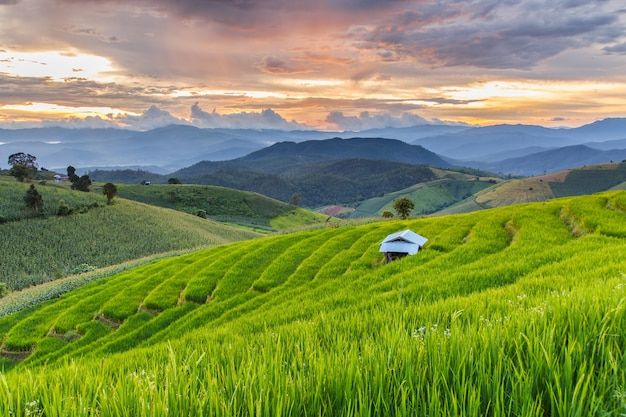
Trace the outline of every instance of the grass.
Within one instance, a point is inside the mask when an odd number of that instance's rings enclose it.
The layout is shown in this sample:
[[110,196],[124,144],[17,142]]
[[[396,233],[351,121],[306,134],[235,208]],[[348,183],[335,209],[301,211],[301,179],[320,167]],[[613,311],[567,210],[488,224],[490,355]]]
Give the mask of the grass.
[[[71,191],[66,187],[51,183],[37,186],[44,198],[44,211],[39,217],[26,210],[21,197],[29,185],[16,182],[14,178],[0,176],[0,215],[11,220],[0,224],[0,233],[8,238],[0,240],[0,282],[5,282],[10,290],[15,291],[92,269],[105,267],[148,256],[174,251],[222,244],[260,236],[254,232],[232,227],[174,211],[115,198],[113,205],[106,205],[106,198],[100,194]],[[57,216],[55,211],[60,199],[73,207],[86,207],[69,216]]]
[[[626,413],[626,240],[626,193],[622,191],[534,203],[453,216],[382,222],[307,231],[230,244],[154,262],[97,281],[41,305],[0,319],[4,348],[36,349],[20,362],[6,352],[0,377],[0,415],[218,415],[248,415],[583,416],[621,415]],[[423,252],[385,265],[377,246],[388,233],[409,228],[430,239]],[[104,312],[120,321],[110,328],[97,318]],[[571,227],[571,218],[581,225],[582,234]],[[159,308],[144,310],[152,301]]]
[[476,181],[475,177],[467,175],[462,178],[444,178],[426,183],[421,183],[403,190],[366,200],[358,204],[353,212],[349,214],[348,218],[355,218],[376,216],[380,217],[385,210],[394,213],[393,204],[396,199],[402,197],[409,197],[415,204],[414,214],[422,214],[433,213],[461,201],[478,192],[493,185],[487,180]]
[[223,222],[234,223],[259,230],[274,231],[312,223],[318,223],[325,220],[327,216],[322,216],[307,210],[296,208],[286,203],[255,193],[216,186],[192,185],[163,185],[155,184],[150,186],[134,185],[119,185],[118,194],[122,197],[152,205],[176,210],[195,215],[200,211],[206,214],[207,218]]

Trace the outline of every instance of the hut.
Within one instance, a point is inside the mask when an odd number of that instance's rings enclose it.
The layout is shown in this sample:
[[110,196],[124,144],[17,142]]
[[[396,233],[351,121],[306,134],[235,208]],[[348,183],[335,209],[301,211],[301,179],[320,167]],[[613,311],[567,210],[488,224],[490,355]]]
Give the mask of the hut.
[[379,252],[384,252],[386,262],[388,263],[396,259],[402,258],[408,255],[413,255],[420,251],[428,239],[408,229],[403,231],[394,233],[387,236],[380,245]]

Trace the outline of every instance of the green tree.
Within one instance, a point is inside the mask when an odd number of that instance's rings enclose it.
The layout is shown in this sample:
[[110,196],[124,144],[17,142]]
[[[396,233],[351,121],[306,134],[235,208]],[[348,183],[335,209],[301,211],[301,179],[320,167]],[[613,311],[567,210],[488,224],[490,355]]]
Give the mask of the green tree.
[[393,218],[394,216],[392,212],[388,210],[385,210],[382,214],[382,218],[388,219],[389,218]]
[[92,184],[92,182],[89,177],[88,175],[82,175],[77,181],[72,184],[71,189],[86,192],[90,192],[89,188]]
[[19,182],[24,182],[28,180],[33,180],[35,173],[32,168],[22,164],[16,164],[12,166],[9,172],[10,175],[16,178]]
[[168,180],[168,184],[181,184],[181,181],[177,178],[169,178]]
[[24,165],[36,171],[38,167],[35,156],[21,152],[12,154],[8,158],[8,164],[12,166],[19,165]]
[[300,206],[301,198],[300,194],[296,193],[292,195],[290,200],[290,204],[296,207]]
[[117,191],[117,187],[112,183],[105,183],[102,189],[103,195],[107,196],[107,204],[111,204],[112,200],[116,195]]
[[410,213],[415,207],[413,201],[407,197],[402,197],[395,200],[393,206],[394,209],[397,213],[403,220],[408,218]]
[[76,173],[76,169],[72,166],[71,165],[67,167],[67,174],[68,178],[72,184],[76,183],[79,179],[79,177]]
[[43,198],[39,192],[35,188],[34,184],[31,184],[30,188],[25,194],[23,198],[25,202],[27,207],[33,209],[35,213],[39,213],[39,209],[43,207]]

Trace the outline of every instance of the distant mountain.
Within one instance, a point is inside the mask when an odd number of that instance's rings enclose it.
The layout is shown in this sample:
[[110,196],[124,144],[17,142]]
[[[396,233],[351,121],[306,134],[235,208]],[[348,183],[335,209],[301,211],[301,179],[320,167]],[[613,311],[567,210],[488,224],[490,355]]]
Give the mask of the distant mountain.
[[487,160],[488,156],[495,153],[503,153],[531,147],[559,147],[571,144],[559,131],[537,126],[517,125],[499,125],[473,128],[459,132],[433,137],[423,138],[412,142],[413,144],[420,145],[430,150],[446,157],[471,161],[482,161]]
[[[502,161],[515,162],[511,158],[519,158],[542,151],[584,144],[590,148],[606,151],[626,148],[626,117],[603,120],[573,129],[556,129],[526,125],[502,125],[479,127],[444,125],[420,125],[403,128],[385,128],[356,132],[331,132],[308,130],[289,131],[245,129],[202,129],[187,125],[172,125],[143,132],[120,129],[70,129],[58,127],[14,130],[0,129],[0,168],[5,168],[9,154],[23,151],[36,156],[39,166],[54,170],[65,170],[69,164],[80,170],[85,167],[139,167],[160,172],[172,172],[202,161],[231,161],[249,157],[235,163],[239,170],[243,161],[247,164],[253,160],[265,171],[282,172],[284,165],[289,165],[292,159],[301,163],[326,160],[329,155],[315,154],[326,151],[317,148],[316,141],[322,141],[358,138],[365,139],[387,138],[401,143],[422,146],[421,155],[415,160],[416,148],[400,149],[395,142],[381,143],[374,149],[363,146],[342,147],[328,151],[336,158],[375,158],[410,163],[424,163],[445,167],[452,163],[476,168]],[[526,172],[530,169],[508,165],[505,172]],[[272,160],[269,155],[284,154]],[[432,155],[427,158],[424,150],[430,151]],[[254,154],[261,149],[268,153]]]
[[69,164],[78,168],[90,166],[108,167],[143,166],[158,166],[162,170],[173,171],[205,159],[216,160],[227,160],[242,156],[271,144],[271,138],[280,137],[280,133],[265,132],[219,129],[201,129],[190,126],[173,125],[144,132],[117,129],[79,129],[47,128],[14,130],[0,129],[0,163],[4,163],[12,153],[21,152],[29,153],[36,156],[38,164],[49,169],[65,169]]
[[[8,130],[0,128],[0,168],[5,167],[4,163],[12,153],[23,152],[35,155],[40,166],[50,169],[64,170],[69,164],[79,169],[90,166],[107,167],[125,167],[130,166],[153,167],[158,166],[160,171],[165,170],[169,172],[192,165],[200,161],[221,161],[235,159],[278,142],[301,142],[313,140],[323,140],[335,137],[347,138],[358,136],[353,132],[331,132],[307,130],[290,131],[245,129],[202,129],[186,125],[172,125],[143,132],[121,129],[70,129],[58,127]],[[421,125],[410,128],[394,129],[377,129],[360,133],[364,137],[390,137],[409,141],[426,136],[457,131],[464,128],[456,126],[438,125]]]
[[187,178],[227,169],[242,169],[282,175],[287,175],[293,170],[301,170],[303,165],[321,162],[335,161],[345,159],[358,159],[381,160],[415,165],[422,164],[440,167],[450,167],[451,165],[434,153],[420,146],[411,145],[399,140],[376,138],[357,138],[345,139],[335,138],[324,140],[314,140],[302,142],[281,142],[232,160],[215,162],[205,161],[173,173],[172,175],[183,178]]
[[450,167],[448,163],[432,152],[421,147],[398,140],[377,138],[356,138],[346,139],[335,138],[324,140],[315,140],[300,142],[280,142],[232,161],[201,162],[170,174],[186,183],[218,185],[260,193],[287,202],[293,194],[300,194],[303,206],[312,207],[333,203],[349,203],[407,187],[418,182],[432,179],[434,175],[427,166]]
[[522,125],[500,125],[470,128],[462,131],[418,139],[410,143],[420,145],[442,156],[458,160],[490,162],[507,159],[504,155],[510,152],[512,156],[519,156],[518,151],[535,147],[548,148],[557,148],[583,144],[591,142],[601,142],[620,139],[626,139],[626,118],[617,118],[598,121],[591,124],[572,129],[552,129],[538,126]]
[[626,159],[626,149],[616,150],[616,149],[604,151],[596,149],[583,145],[575,145],[540,152],[516,158],[507,159],[493,163],[472,163],[472,166],[493,172],[510,173],[516,175],[530,176],[539,175],[549,172],[553,172],[585,166],[610,162],[618,162]]

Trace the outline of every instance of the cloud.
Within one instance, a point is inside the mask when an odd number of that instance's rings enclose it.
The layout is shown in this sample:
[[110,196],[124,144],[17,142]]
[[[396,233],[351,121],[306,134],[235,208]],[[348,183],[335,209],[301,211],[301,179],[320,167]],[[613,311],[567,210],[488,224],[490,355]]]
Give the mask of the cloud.
[[611,46],[608,46],[602,49],[608,54],[613,54],[626,55],[626,42],[625,42]]
[[173,124],[189,124],[189,121],[172,116],[170,113],[155,106],[152,106],[139,116],[124,114],[111,118],[121,126],[135,130],[148,130]]
[[259,113],[255,112],[244,112],[229,114],[219,114],[215,109],[210,113],[202,110],[198,103],[194,103],[191,108],[191,121],[195,126],[207,128],[236,128],[292,130],[297,129],[308,128],[294,121],[289,122],[273,110],[269,108],[263,110]]
[[346,116],[343,112],[337,111],[331,111],[325,121],[335,126],[340,130],[351,131],[360,131],[372,129],[396,127],[394,128],[409,127],[430,123],[427,120],[416,114],[407,112],[402,113],[398,118],[388,113],[372,114],[368,112],[362,112],[357,116]]
[[278,57],[274,56],[266,56],[258,66],[261,71],[268,74],[282,75],[287,74],[293,74],[309,72],[311,70],[306,68],[287,63],[286,61]]
[[562,0],[547,3],[541,8],[530,2],[492,1],[476,2],[450,2],[443,4],[439,2],[427,1],[414,5],[414,10],[405,12],[402,16],[372,27],[359,27],[350,34],[357,49],[385,59],[408,59],[433,67],[456,66],[471,66],[484,68],[517,69],[529,69],[545,58],[553,56],[567,49],[584,47],[597,43],[604,44],[613,42],[623,37],[623,28],[618,16],[610,11],[597,8],[595,2],[569,1]]

